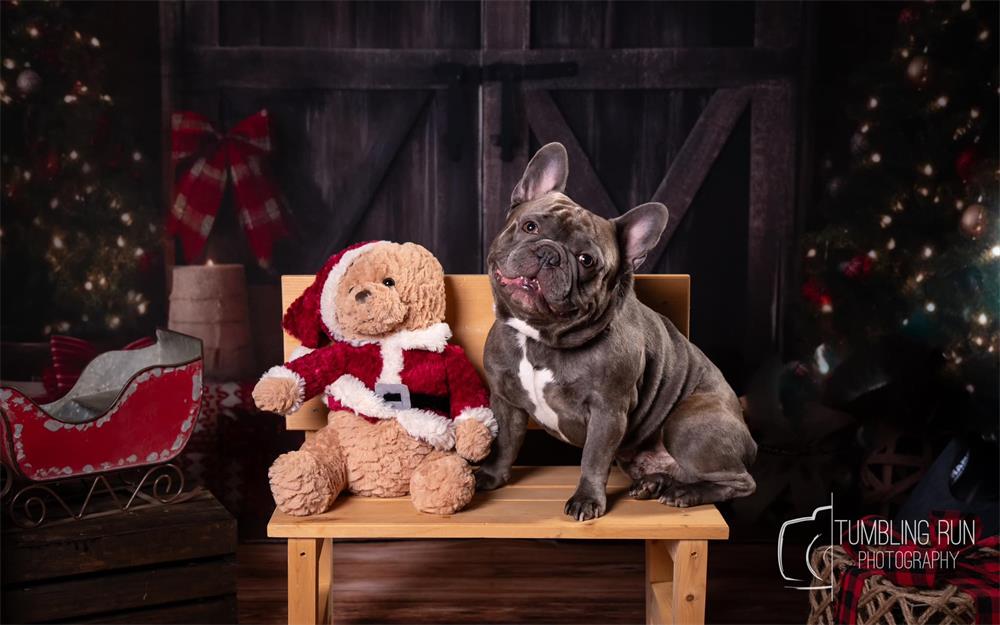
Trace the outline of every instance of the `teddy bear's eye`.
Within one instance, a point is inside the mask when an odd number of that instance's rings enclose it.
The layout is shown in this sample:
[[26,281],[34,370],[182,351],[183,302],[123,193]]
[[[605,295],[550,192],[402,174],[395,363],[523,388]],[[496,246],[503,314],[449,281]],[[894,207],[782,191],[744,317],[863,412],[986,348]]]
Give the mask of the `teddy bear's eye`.
[[390,288],[395,286],[395,281],[391,278],[384,278],[382,282],[383,285]]

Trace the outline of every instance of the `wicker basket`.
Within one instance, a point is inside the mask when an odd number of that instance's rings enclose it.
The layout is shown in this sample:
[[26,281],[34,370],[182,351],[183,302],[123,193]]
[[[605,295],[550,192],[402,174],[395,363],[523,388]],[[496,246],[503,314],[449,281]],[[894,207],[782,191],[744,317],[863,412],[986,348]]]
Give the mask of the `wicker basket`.
[[[975,600],[952,584],[940,589],[923,589],[898,587],[882,575],[874,575],[867,578],[858,601],[857,625],[886,624],[894,625],[929,624],[953,625],[974,623],[976,618]],[[845,569],[854,563],[840,546],[827,547],[816,548],[811,556],[811,564],[822,579],[834,579],[834,589],[810,589],[810,613],[807,625],[836,625],[836,606],[834,600],[839,591],[839,579]],[[994,558],[1000,553],[991,549]]]

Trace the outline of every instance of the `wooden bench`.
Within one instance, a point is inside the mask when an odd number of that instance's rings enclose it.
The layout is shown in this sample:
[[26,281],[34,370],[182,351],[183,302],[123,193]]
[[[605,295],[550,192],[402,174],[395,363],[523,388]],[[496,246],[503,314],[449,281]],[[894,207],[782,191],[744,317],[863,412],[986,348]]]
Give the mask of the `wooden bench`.
[[[408,498],[382,499],[342,496],[328,513],[309,517],[291,517],[276,510],[268,525],[268,536],[288,539],[288,620],[292,624],[319,623],[331,621],[330,588],[332,581],[332,539],[516,538],[521,539],[624,539],[645,541],[646,567],[646,618],[648,623],[704,623],[708,541],[728,538],[729,528],[715,507],[710,505],[681,509],[665,506],[654,501],[638,501],[627,497],[629,480],[619,469],[612,469],[608,485],[608,513],[602,518],[580,523],[563,515],[563,506],[576,488],[580,467],[516,467],[510,484],[496,491],[479,493],[465,511],[446,517],[423,514],[414,509]],[[448,318],[456,340],[481,370],[484,342],[493,320],[492,297],[487,277],[478,275],[447,276]],[[671,319],[683,333],[688,334],[690,284],[688,275],[638,276],[635,287],[641,300]],[[326,425],[326,409],[317,397],[285,419],[289,430],[304,430],[307,436]],[[283,304],[285,308],[312,282],[314,276],[284,276],[282,280]],[[299,343],[286,334],[284,344],[286,357]]]

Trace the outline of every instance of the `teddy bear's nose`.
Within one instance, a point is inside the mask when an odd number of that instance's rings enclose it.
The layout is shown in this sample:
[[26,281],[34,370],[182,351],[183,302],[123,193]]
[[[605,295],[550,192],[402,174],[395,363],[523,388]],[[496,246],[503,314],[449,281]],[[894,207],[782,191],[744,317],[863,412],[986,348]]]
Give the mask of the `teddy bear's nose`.
[[366,290],[362,290],[355,294],[355,298],[358,303],[365,303],[367,299],[368,299],[370,295],[370,291]]

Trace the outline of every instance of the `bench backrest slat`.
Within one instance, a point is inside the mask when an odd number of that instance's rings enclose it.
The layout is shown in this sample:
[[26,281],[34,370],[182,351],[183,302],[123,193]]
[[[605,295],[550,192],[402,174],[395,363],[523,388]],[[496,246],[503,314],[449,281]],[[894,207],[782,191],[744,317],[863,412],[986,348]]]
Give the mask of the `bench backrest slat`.
[[[452,340],[463,347],[476,367],[482,372],[482,357],[486,337],[494,320],[492,294],[487,275],[447,275],[446,282],[448,307],[446,318],[455,336]],[[635,288],[640,300],[670,319],[684,335],[689,335],[690,277],[682,274],[642,275],[636,277]],[[285,418],[288,430],[314,431],[326,425],[326,410],[319,398],[314,398],[304,404],[299,411]],[[282,307],[284,311],[314,281],[314,275],[284,275],[282,279]],[[286,359],[298,345],[299,341],[285,333],[284,338],[284,351]]]

